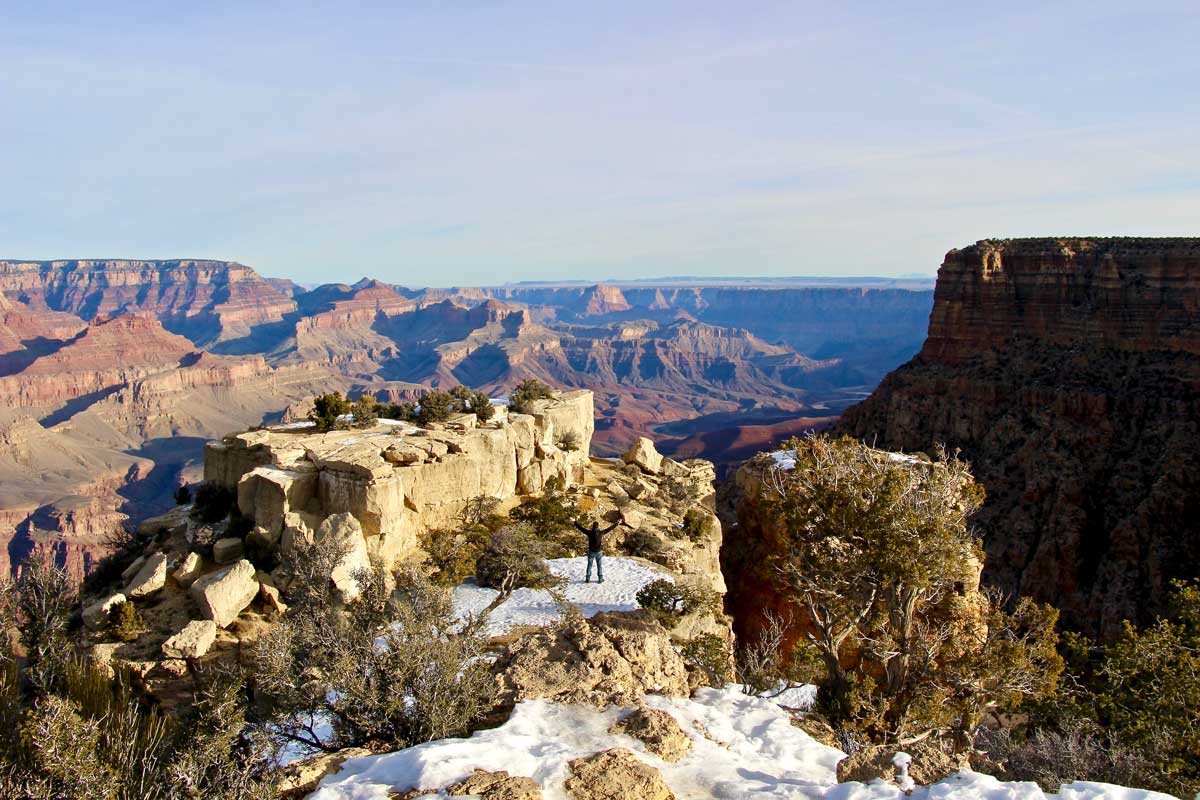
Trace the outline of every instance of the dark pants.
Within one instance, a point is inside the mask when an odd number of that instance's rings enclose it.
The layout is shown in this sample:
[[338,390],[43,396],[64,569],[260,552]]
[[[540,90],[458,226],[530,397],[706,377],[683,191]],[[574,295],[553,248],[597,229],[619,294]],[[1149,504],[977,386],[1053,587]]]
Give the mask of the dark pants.
[[599,582],[603,582],[602,556],[602,552],[588,552],[587,557],[587,565],[585,582],[590,582],[593,562],[595,563]]

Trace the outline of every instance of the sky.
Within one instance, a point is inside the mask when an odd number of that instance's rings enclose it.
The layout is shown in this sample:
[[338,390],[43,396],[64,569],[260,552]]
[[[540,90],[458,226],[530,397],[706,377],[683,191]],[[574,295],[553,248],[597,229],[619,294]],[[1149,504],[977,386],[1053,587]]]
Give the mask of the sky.
[[1200,2],[719,2],[492,2],[264,3],[0,2],[0,258],[220,258],[247,263],[265,275],[311,282],[350,281],[365,275],[411,286],[695,275],[933,275],[947,250],[984,238],[1053,235],[1200,235]]

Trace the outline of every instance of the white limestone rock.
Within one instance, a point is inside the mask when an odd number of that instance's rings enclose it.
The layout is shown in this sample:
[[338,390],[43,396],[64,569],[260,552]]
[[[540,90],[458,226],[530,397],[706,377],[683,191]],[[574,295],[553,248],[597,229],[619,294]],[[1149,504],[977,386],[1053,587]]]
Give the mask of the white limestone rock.
[[126,586],[124,593],[128,598],[139,598],[148,596],[159,590],[165,585],[167,577],[168,560],[165,553],[155,553],[148,557]]
[[255,567],[245,559],[196,580],[189,589],[189,593],[196,602],[204,619],[212,620],[218,627],[225,628],[255,599],[259,592],[259,583],[255,578]]
[[215,641],[217,626],[213,620],[192,620],[179,632],[165,641],[162,645],[162,652],[166,657],[176,659],[200,658],[207,653]]
[[128,600],[124,593],[114,593],[85,608],[82,613],[83,622],[91,630],[103,630],[108,624],[112,609]]

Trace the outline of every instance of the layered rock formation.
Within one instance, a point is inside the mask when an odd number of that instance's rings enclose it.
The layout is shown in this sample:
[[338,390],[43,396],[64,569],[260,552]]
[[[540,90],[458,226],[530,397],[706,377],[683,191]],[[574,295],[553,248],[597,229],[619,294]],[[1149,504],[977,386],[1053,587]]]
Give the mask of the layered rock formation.
[[[597,453],[616,456],[640,435],[652,435],[666,453],[732,462],[749,449],[830,419],[909,353],[931,295],[921,287],[865,281],[853,288],[816,283],[759,281],[745,286],[693,282],[551,287],[525,286],[415,291],[369,279],[303,290],[287,281],[265,279],[237,262],[177,260],[0,261],[0,429],[38,425],[55,445],[24,450],[24,461],[0,458],[0,543],[14,563],[37,546],[70,555],[78,571],[98,553],[82,540],[164,510],[178,484],[199,478],[202,442],[238,429],[304,417],[314,394],[336,390],[352,396],[366,392],[391,402],[414,400],[429,387],[462,383],[500,397],[531,376],[558,387],[594,390],[597,399]],[[881,336],[892,355],[876,358]]]
[[255,327],[279,321],[297,307],[292,297],[242,264],[205,260],[168,260],[160,261],[107,259],[21,262],[0,260],[0,293],[36,308],[70,313],[85,319],[131,310],[149,312],[161,320],[167,328],[202,345],[249,335]]
[[[256,521],[256,535],[273,544],[288,536],[311,536],[328,516],[349,513],[359,522],[370,554],[386,563],[415,554],[418,534],[430,529],[452,527],[472,500],[482,495],[504,501],[520,494],[540,494],[552,477],[569,487],[581,482],[594,427],[591,392],[577,391],[552,400],[536,401],[528,414],[499,414],[494,421],[477,426],[474,415],[461,415],[440,429],[424,430],[386,421],[369,430],[302,433],[303,429],[258,430],[232,436],[206,446],[205,480],[236,491],[241,514]],[[561,450],[555,443],[570,435],[579,442],[578,450]]]
[[1095,634],[1113,634],[1125,618],[1144,620],[1161,611],[1170,580],[1197,575],[1200,552],[1200,239],[1116,239],[987,240],[947,254],[939,274],[928,338],[919,355],[887,377],[870,398],[844,413],[842,430],[893,449],[925,450],[939,443],[962,450],[989,495],[977,521],[988,555],[986,581],[1061,607],[1065,624]]

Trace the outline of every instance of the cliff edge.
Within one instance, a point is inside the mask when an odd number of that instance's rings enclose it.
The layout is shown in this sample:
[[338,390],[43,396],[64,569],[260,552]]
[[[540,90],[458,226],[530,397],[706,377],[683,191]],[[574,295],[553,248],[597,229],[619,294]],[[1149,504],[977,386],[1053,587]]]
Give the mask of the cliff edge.
[[1200,538],[1200,239],[1067,238],[984,241],[948,253],[940,269],[926,343],[915,358],[889,375],[867,400],[845,411],[839,430],[889,449],[926,450],[940,443],[963,451],[989,496],[977,519],[987,553],[986,582],[1059,606],[1066,625],[1100,636],[1115,633],[1124,618],[1145,620],[1162,611],[1169,581],[1197,574]]

